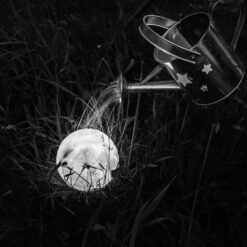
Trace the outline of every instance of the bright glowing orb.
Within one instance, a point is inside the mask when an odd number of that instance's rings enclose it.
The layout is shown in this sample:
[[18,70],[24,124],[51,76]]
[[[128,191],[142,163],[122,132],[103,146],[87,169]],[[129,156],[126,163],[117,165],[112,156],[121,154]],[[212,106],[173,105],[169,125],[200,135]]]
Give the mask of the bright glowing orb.
[[71,133],[61,142],[57,152],[56,163],[58,166],[58,171],[60,175],[66,183],[69,186],[81,191],[91,191],[105,187],[112,179],[111,171],[116,169],[118,165],[119,159],[118,151],[112,140],[107,135],[100,131],[95,129],[91,129],[81,129]]

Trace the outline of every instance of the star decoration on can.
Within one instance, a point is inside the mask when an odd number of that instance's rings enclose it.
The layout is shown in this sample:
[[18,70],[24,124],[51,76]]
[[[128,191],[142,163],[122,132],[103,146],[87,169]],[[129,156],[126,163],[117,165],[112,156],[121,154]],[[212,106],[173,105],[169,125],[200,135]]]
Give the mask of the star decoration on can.
[[212,66],[211,68],[211,64],[204,64],[203,67],[202,72],[206,73],[208,75],[212,70],[213,72]]
[[192,78],[188,77],[188,73],[182,74],[177,73],[177,82],[180,83],[185,87],[188,85],[186,84],[192,84]]
[[204,91],[204,93],[208,91],[208,86],[206,85],[202,85],[200,89],[203,93]]

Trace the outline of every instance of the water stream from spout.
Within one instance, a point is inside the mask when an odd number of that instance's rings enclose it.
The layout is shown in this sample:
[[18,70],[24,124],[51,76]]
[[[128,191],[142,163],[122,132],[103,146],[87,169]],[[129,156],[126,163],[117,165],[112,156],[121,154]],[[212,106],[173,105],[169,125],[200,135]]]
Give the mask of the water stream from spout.
[[92,111],[87,118],[87,119],[83,125],[84,128],[94,127],[98,127],[102,126],[102,119],[104,114],[109,107],[113,104],[118,108],[119,115],[121,111],[122,97],[119,87],[118,80],[117,80],[113,82],[107,87],[107,88],[103,90],[99,96],[94,104]]

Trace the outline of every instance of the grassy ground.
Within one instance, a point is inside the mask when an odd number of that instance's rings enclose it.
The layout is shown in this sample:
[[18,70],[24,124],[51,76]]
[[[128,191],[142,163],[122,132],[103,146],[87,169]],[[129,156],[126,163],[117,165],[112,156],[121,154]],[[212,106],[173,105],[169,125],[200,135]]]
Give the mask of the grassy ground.
[[[133,95],[125,98],[120,121],[118,121],[118,108],[111,107],[105,114],[100,128],[112,136],[119,149],[120,157],[120,168],[114,173],[115,179],[105,190],[91,194],[76,192],[66,187],[55,172],[51,174],[59,144],[67,134],[79,127],[83,127],[95,99],[105,87],[121,73],[130,81],[139,81],[148,74],[155,65],[152,56],[152,48],[139,36],[138,27],[144,14],[155,13],[176,19],[197,9],[207,10],[207,1],[203,4],[198,1],[123,1],[63,1],[6,0],[0,2],[0,169],[0,246],[156,246],[239,246],[247,246],[247,137],[247,116],[246,85],[242,84],[240,90],[224,102],[209,108],[201,108],[193,104],[184,93],[170,92],[166,94],[153,94]],[[247,59],[246,42],[247,34],[245,26],[237,51],[246,65]],[[222,16],[223,32],[229,33],[233,18],[219,12]],[[162,78],[169,78],[165,72]]]

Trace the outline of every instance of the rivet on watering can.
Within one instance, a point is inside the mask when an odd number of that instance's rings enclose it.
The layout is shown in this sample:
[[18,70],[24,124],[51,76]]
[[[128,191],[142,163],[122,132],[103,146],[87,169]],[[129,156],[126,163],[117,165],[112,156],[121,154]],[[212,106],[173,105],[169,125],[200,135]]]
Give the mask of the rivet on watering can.
[[191,55],[191,57],[194,61],[196,58],[196,56],[195,55]]

